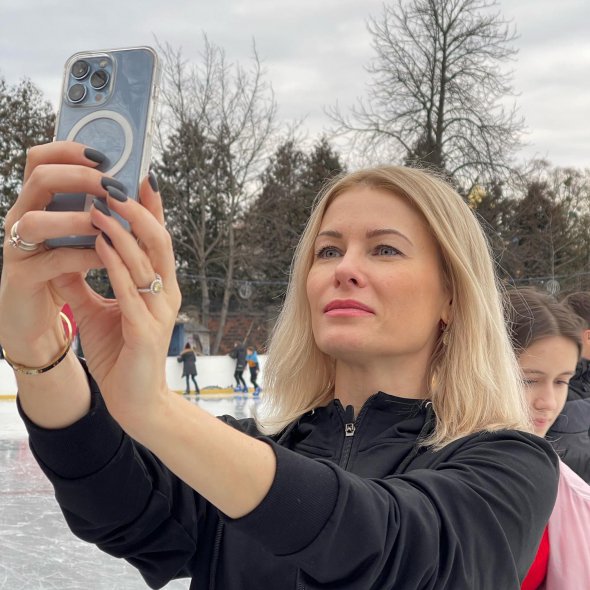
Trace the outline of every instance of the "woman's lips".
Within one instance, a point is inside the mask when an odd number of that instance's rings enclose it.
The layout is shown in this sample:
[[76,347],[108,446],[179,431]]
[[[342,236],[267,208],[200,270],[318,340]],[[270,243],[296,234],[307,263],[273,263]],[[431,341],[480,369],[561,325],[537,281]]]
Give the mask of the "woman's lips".
[[334,300],[325,306],[324,311],[325,314],[331,317],[357,317],[374,315],[374,311],[369,307],[362,303],[354,300]]

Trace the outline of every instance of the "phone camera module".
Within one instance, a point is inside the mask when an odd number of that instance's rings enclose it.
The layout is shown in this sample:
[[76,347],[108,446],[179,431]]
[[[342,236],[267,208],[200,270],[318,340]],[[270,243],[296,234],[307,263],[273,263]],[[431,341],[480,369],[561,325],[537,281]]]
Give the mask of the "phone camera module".
[[92,75],[90,79],[90,83],[92,87],[96,90],[100,90],[104,88],[108,84],[109,80],[109,75],[107,71],[102,69],[95,71]]
[[78,103],[82,101],[85,97],[87,92],[86,87],[82,84],[77,83],[71,86],[68,91],[68,96],[69,100],[73,103]]
[[72,76],[76,79],[80,80],[84,78],[88,75],[90,69],[90,65],[84,60],[77,60],[73,65],[71,71]]

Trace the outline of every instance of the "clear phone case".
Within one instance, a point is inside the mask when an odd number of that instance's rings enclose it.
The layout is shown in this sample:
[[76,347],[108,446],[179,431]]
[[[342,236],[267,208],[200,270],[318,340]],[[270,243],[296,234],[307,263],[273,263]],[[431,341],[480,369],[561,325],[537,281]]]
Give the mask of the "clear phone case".
[[[160,64],[156,53],[151,47],[136,47],[111,50],[79,52],[66,61],[61,102],[56,123],[55,140],[70,140],[80,142],[105,154],[107,159],[98,169],[123,183],[130,198],[137,199],[140,180],[148,173],[160,77]],[[94,195],[79,194],[56,194],[45,210],[52,211],[89,211]],[[95,236],[67,236],[46,241],[48,247],[94,247]],[[114,216],[129,230],[128,224],[113,212]]]

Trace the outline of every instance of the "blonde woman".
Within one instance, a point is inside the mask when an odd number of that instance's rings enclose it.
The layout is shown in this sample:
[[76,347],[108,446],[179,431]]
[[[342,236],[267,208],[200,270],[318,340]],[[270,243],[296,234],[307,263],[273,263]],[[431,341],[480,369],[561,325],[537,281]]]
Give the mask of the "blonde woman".
[[[160,587],[173,577],[192,577],[191,587],[229,590],[290,589],[517,589],[531,562],[557,494],[557,458],[547,442],[531,433],[487,243],[470,210],[449,186],[425,173],[396,166],[354,172],[333,182],[319,199],[296,253],[286,301],[270,343],[265,386],[267,408],[258,420],[216,419],[168,390],[165,379],[165,357],[180,299],[170,238],[163,225],[162,207],[153,176],[141,186],[141,205],[112,189],[78,143],[53,143],[30,151],[22,193],[6,218],[6,234],[14,248],[6,247],[0,294],[0,337],[18,380],[20,408],[36,458],[53,484],[66,519],[75,534],[136,565],[151,587]],[[109,208],[129,221],[135,235],[128,235],[100,202],[81,216],[42,212],[52,192],[84,192],[104,197]],[[57,311],[63,300],[70,302],[82,334],[87,366],[65,348]],[[45,251],[39,244],[51,236],[84,232],[98,233],[95,251]],[[83,272],[97,265],[107,269],[117,300],[102,300],[85,285]]]

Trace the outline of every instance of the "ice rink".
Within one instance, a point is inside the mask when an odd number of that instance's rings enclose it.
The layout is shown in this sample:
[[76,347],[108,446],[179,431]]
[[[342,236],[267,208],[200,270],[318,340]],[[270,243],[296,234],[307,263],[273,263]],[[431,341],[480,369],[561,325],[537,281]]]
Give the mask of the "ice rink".
[[[148,588],[139,573],[124,561],[113,558],[74,537],[67,527],[53,497],[53,490],[34,460],[29,449],[25,429],[17,413],[15,401],[0,401],[0,590],[131,590]],[[240,418],[250,416],[256,401],[230,396],[226,397],[213,396],[195,402],[214,415],[230,414]],[[173,581],[167,585],[167,589],[187,589],[190,583],[189,579]]]

